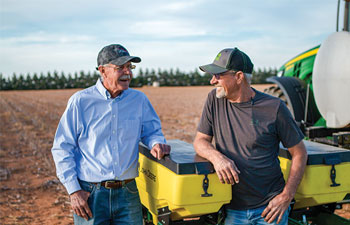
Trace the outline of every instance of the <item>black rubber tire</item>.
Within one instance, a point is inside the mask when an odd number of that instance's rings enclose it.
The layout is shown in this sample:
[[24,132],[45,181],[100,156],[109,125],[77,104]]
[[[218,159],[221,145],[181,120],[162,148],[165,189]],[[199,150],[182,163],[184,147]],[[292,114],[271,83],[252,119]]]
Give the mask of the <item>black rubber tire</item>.
[[271,95],[280,99],[285,103],[288,108],[292,113],[293,115],[293,113],[292,109],[287,101],[287,100],[283,92],[280,88],[281,87],[276,86],[272,86],[270,87],[265,89],[264,92],[265,93]]

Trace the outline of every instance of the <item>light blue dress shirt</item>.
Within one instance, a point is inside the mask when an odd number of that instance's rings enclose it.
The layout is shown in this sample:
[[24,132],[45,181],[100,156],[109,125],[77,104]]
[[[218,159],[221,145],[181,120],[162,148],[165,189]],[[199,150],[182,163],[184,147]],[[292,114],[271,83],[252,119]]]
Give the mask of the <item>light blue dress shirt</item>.
[[128,88],[115,98],[112,98],[99,79],[96,85],[78,92],[71,97],[68,102],[67,107],[58,125],[52,149],[52,153],[56,166],[57,176],[66,188],[69,194],[81,189],[79,184],[78,179],[90,182],[99,182],[112,179],[121,180],[134,178],[138,176],[138,145],[140,141],[151,149],[156,143],[166,143],[165,139],[162,133],[161,128],[160,120],[145,94],[139,91]]

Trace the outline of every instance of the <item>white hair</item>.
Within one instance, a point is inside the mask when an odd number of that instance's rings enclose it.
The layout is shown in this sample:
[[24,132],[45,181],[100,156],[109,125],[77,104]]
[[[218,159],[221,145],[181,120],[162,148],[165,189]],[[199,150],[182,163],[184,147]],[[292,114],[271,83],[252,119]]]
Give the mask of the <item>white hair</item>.
[[252,78],[252,74],[248,73],[244,73],[245,78],[249,85],[250,83],[251,85]]

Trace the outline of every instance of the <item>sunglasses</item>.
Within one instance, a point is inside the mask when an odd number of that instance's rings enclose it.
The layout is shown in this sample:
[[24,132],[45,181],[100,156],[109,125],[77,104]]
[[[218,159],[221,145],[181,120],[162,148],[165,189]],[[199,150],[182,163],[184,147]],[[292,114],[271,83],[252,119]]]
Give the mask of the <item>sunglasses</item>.
[[211,74],[214,76],[215,76],[216,79],[219,80],[221,76],[228,75],[226,74],[231,74],[235,75],[238,71],[226,71],[226,72],[215,74]]

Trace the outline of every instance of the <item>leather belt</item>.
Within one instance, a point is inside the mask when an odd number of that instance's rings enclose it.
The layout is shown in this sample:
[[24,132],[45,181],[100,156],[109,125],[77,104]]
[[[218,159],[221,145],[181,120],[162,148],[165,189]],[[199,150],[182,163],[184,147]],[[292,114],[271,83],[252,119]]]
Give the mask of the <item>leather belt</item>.
[[99,183],[91,183],[95,185],[96,185],[100,184],[101,186],[106,188],[109,189],[117,189],[124,186],[126,184],[135,180],[136,179],[129,179],[125,180],[111,180],[103,181]]

